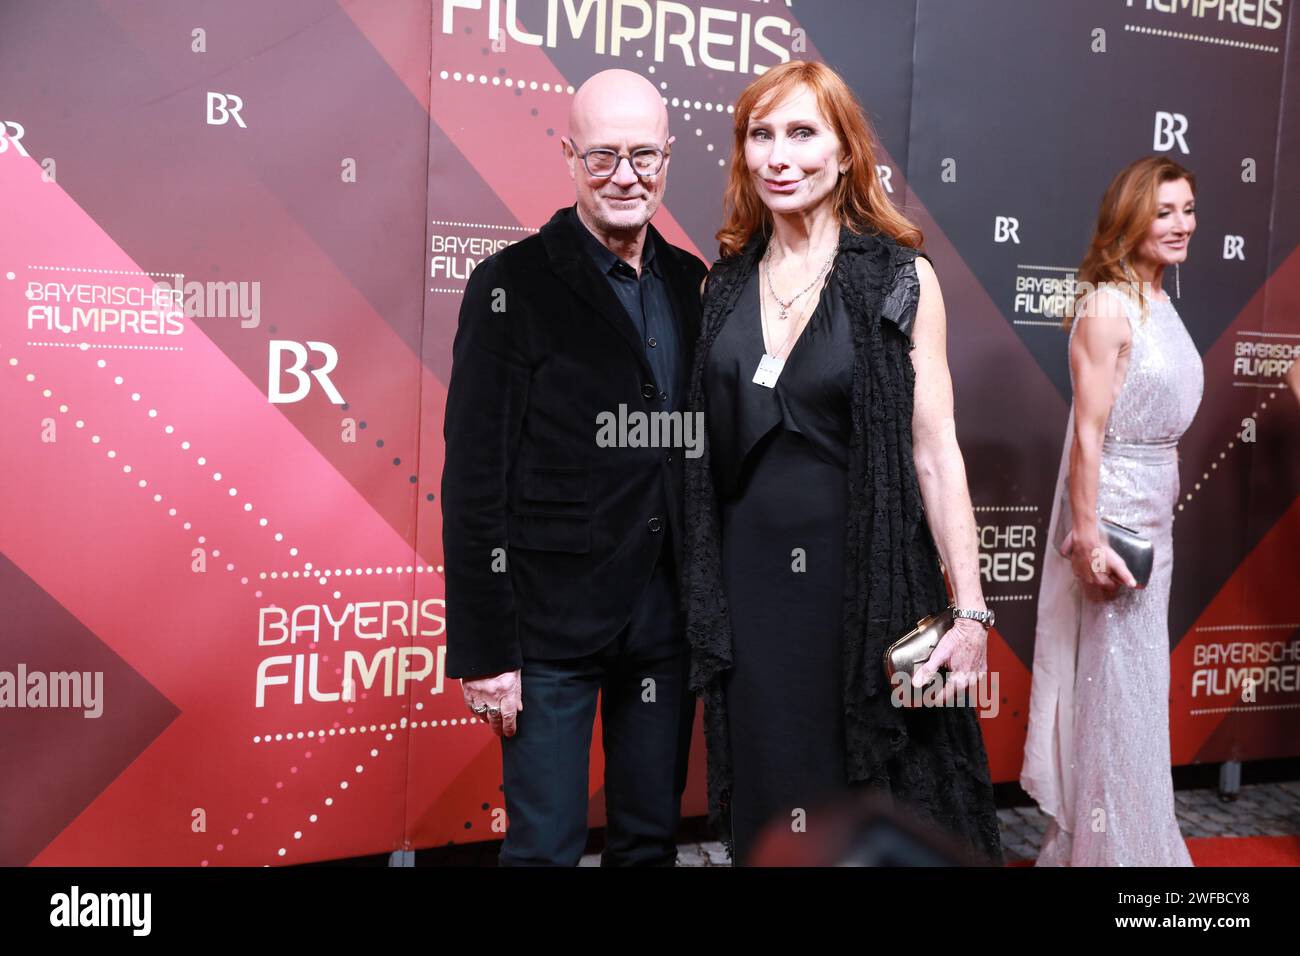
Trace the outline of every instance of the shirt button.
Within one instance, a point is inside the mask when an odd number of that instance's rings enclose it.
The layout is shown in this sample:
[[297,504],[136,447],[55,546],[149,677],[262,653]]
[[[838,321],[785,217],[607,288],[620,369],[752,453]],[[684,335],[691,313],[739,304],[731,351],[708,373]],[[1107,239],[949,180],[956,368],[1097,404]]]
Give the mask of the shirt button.
[[650,337],[647,341],[648,346],[652,348],[657,347],[657,339],[654,337]]
[[652,399],[655,395],[655,387],[651,384],[644,384],[642,390],[643,397],[647,399]]
[[668,397],[667,391],[660,391],[659,397],[662,401],[666,401]]
[[667,461],[670,465],[674,460],[674,457],[671,453],[667,455]]
[[650,518],[647,523],[647,526],[650,532],[657,533],[662,529],[662,520],[656,516]]

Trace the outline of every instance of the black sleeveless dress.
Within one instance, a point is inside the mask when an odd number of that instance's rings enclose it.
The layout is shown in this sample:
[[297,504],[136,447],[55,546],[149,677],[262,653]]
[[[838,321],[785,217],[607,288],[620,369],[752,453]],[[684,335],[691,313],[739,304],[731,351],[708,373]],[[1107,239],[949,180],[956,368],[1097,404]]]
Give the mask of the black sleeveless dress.
[[752,383],[753,376],[764,350],[756,269],[709,353],[704,379],[711,457],[722,522],[722,576],[734,638],[734,667],[723,677],[734,775],[731,809],[734,855],[743,864],[762,826],[772,818],[789,826],[795,813],[847,788],[842,678],[845,527],[848,514],[847,477],[853,361],[852,321],[833,276],[824,286],[812,316],[791,351],[774,389]]

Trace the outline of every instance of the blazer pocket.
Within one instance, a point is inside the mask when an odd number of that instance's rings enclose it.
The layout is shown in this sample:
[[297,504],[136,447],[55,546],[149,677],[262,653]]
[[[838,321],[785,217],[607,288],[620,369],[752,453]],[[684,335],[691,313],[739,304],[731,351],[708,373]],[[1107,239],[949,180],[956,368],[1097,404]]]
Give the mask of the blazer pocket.
[[526,500],[571,504],[580,504],[588,501],[590,480],[590,473],[588,469],[554,467],[528,468],[523,471],[519,497]]
[[523,549],[584,554],[591,551],[591,517],[552,514],[516,513],[508,517],[508,538],[511,546]]

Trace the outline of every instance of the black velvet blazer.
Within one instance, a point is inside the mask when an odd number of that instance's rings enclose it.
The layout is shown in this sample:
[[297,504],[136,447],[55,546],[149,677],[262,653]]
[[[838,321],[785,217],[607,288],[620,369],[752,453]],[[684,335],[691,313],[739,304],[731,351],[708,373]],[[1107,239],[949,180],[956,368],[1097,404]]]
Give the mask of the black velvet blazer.
[[[446,567],[447,677],[480,677],[520,668],[523,658],[556,659],[588,655],[613,639],[628,621],[669,535],[678,550],[682,543],[683,450],[658,447],[601,447],[596,439],[599,416],[626,410],[647,415],[662,411],[660,391],[638,330],[588,253],[567,209],[560,209],[540,231],[483,260],[472,272],[461,305],[444,419],[445,459],[442,475],[442,534]],[[690,347],[699,333],[700,285],[707,268],[695,255],[671,245],[650,225],[659,265],[671,295],[681,348],[680,369],[691,368]]]

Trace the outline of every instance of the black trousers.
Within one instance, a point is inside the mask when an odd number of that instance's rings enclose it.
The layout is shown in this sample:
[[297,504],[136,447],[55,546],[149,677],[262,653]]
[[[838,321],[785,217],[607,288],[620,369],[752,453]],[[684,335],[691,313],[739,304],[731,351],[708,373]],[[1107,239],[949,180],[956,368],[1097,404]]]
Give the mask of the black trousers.
[[501,865],[576,866],[587,843],[589,756],[598,693],[600,700],[605,761],[606,842],[601,865],[673,865],[676,859],[676,833],[685,781],[695,702],[687,687],[689,657],[671,562],[671,544],[665,540],[663,555],[623,631],[596,653],[567,661],[524,658],[522,666],[522,707],[515,736],[502,738],[504,789],[509,826],[499,858]]

